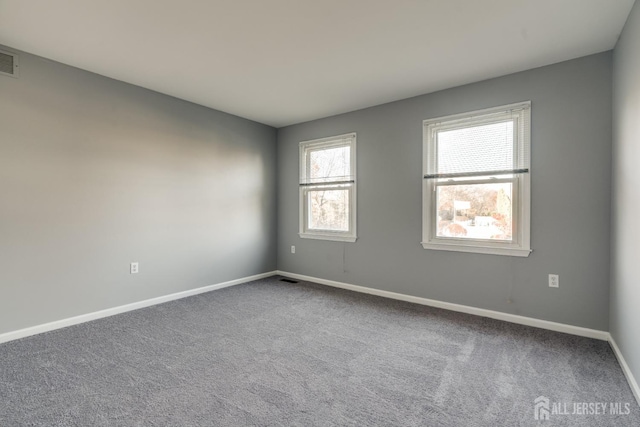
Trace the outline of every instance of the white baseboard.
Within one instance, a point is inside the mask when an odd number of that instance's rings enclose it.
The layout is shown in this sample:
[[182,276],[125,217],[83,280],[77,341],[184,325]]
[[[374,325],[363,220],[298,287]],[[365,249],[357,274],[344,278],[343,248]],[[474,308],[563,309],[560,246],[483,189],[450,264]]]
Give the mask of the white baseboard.
[[273,271],[212,285],[162,296],[120,306],[55,321],[48,323],[0,334],[0,344],[6,342],[62,328],[110,316],[179,299],[248,282],[276,275],[276,271]]
[[425,305],[529,326],[607,341],[609,342],[637,401],[640,405],[640,388],[614,339],[608,332],[548,321],[457,304],[376,289],[282,271],[272,271],[199,288],[180,292],[77,316],[48,323],[0,334],[0,344],[14,340],[82,323],[179,299],[277,275],[373,295]]
[[601,340],[609,342],[637,402],[640,406],[640,387],[615,341],[609,332],[570,325],[511,314],[424,298],[350,284],[282,271],[277,271],[278,275],[300,280],[312,282],[353,291],[399,300],[485,317],[559,332]]
[[624,358],[620,350],[615,341],[610,334],[608,340],[619,363],[630,387],[638,404],[640,405],[640,387]]
[[517,315],[463,305],[408,295],[350,284],[282,271],[276,271],[279,275],[300,280],[306,281],[373,295],[399,300],[475,315],[549,330],[606,341],[608,341],[610,336],[608,332],[543,320]]

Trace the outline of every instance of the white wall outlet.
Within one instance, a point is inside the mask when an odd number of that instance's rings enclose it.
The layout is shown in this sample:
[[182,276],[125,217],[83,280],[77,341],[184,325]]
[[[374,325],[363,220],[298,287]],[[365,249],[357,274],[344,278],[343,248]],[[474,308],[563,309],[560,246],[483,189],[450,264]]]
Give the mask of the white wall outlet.
[[555,274],[549,274],[548,279],[549,287],[555,288],[559,288],[559,275]]
[[130,274],[137,274],[139,271],[139,263],[137,262],[132,262],[130,265]]
[[296,247],[292,245],[291,248],[291,253],[294,254],[296,253]]

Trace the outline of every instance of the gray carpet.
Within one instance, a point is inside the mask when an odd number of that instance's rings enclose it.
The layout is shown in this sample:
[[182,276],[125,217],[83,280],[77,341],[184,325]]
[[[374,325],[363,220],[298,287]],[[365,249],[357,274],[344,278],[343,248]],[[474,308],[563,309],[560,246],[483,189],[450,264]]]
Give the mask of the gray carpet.
[[[289,284],[274,277],[140,310],[0,345],[0,425],[93,426],[209,426],[279,425],[308,426],[575,426],[640,426],[640,411],[607,342],[599,341],[335,289],[309,283]],[[629,405],[629,415],[594,414],[572,415],[574,404],[584,402]],[[553,403],[565,404],[568,415],[551,414],[549,422],[534,420],[534,399],[545,395]]]

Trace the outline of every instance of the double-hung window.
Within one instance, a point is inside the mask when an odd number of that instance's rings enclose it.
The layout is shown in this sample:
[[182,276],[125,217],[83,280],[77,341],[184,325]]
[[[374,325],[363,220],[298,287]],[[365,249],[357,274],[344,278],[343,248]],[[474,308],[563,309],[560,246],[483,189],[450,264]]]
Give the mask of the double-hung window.
[[530,248],[530,101],[495,108],[433,119],[425,120],[423,131],[423,248],[429,249],[496,254],[516,256],[529,256]]
[[303,142],[300,143],[300,173],[299,190],[300,194],[299,225],[299,235],[303,238],[319,239],[354,242],[356,238],[356,133],[349,134]]

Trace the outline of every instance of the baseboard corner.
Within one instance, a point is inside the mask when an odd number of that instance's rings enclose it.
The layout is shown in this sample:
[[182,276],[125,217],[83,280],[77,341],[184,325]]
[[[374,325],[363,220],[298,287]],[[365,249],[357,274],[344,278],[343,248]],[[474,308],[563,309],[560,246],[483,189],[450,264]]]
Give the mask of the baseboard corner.
[[615,356],[619,363],[622,369],[624,375],[630,387],[638,405],[640,405],[640,387],[634,376],[623,355],[615,340],[611,334],[609,334],[608,341],[613,351]]

